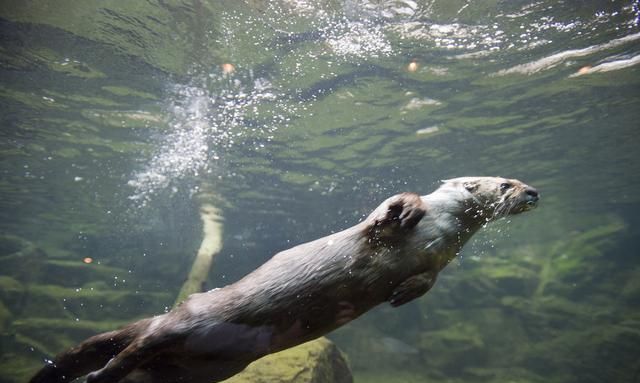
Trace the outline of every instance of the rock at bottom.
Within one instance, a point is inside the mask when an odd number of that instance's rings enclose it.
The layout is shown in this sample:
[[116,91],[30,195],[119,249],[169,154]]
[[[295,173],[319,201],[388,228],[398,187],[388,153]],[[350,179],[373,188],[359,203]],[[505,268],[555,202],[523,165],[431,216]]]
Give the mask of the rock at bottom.
[[269,355],[252,363],[242,372],[231,378],[224,381],[224,383],[353,383],[353,378],[345,358],[335,344],[323,337],[303,344],[293,348]]

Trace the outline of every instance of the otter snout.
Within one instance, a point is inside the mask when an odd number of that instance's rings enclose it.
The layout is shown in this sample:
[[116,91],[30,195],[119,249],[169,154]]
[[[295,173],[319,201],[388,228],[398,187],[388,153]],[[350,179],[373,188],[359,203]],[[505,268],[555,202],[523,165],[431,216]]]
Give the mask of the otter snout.
[[537,199],[539,195],[539,192],[534,188],[530,186],[527,186],[525,189],[525,193],[528,195]]
[[539,194],[538,190],[532,187],[527,185],[524,189],[524,192],[526,196],[526,205],[528,208],[532,208],[536,207],[539,200]]
[[530,186],[527,186],[525,189],[525,194],[529,197],[527,198],[531,201],[537,202],[539,199],[539,194],[538,190]]

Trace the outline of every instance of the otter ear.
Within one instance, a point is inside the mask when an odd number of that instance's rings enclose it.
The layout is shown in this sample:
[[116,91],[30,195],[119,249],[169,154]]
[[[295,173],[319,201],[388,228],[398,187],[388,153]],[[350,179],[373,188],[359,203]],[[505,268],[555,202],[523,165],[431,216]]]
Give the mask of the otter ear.
[[474,182],[468,181],[463,183],[463,186],[467,191],[472,192],[478,189],[478,184]]

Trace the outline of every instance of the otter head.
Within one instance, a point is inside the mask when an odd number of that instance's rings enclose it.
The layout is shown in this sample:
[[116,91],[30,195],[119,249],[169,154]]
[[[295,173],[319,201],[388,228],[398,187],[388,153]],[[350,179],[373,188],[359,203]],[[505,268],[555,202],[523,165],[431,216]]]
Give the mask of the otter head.
[[453,188],[461,193],[464,197],[468,213],[478,217],[482,216],[485,220],[497,218],[530,210],[536,207],[539,199],[539,192],[534,188],[529,186],[518,180],[498,177],[462,177],[444,181],[443,187],[448,188]]

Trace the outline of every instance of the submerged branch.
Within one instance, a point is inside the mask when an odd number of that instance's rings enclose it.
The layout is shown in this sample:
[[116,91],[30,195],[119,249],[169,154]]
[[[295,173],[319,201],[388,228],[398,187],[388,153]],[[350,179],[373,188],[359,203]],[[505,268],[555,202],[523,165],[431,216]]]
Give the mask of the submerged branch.
[[219,210],[210,203],[202,203],[200,210],[200,215],[203,222],[203,238],[190,272],[178,295],[174,305],[177,305],[184,300],[191,294],[200,292],[206,280],[214,257],[218,254],[222,247],[222,217]]

